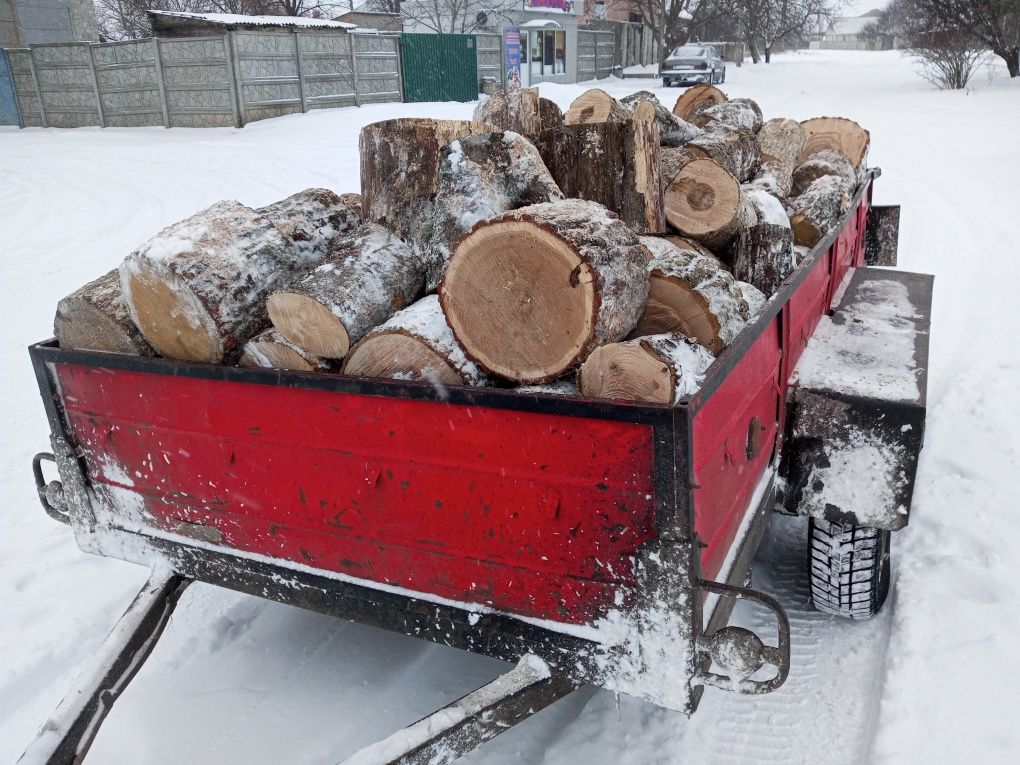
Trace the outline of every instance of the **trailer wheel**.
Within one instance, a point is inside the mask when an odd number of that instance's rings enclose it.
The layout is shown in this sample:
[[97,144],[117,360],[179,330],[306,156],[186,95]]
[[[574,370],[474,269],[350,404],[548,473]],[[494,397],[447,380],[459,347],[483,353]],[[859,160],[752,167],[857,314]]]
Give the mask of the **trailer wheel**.
[[888,530],[834,523],[811,518],[809,529],[809,559],[812,602],[816,610],[853,619],[867,619],[876,615],[881,609],[887,597],[890,583],[890,548],[891,534]]

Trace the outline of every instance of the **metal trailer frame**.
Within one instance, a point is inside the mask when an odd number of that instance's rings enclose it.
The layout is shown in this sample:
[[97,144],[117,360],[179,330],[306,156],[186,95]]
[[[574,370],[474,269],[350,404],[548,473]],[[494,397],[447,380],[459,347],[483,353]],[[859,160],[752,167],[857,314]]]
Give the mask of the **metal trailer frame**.
[[[690,643],[683,665],[672,664],[678,695],[670,705],[690,714],[697,708],[705,685],[748,693],[767,693],[783,684],[790,669],[790,623],[777,600],[742,586],[775,504],[774,472],[782,450],[784,408],[781,404],[774,441],[752,502],[740,512],[742,537],[731,539],[723,582],[704,577],[695,520],[694,437],[695,417],[767,329],[779,320],[781,343],[789,340],[789,302],[852,219],[862,244],[872,181],[880,172],[871,169],[858,189],[842,225],[819,242],[754,323],[716,360],[698,394],[674,407],[589,400],[488,389],[453,388],[439,393],[427,384],[188,363],[59,348],[52,339],[29,348],[51,430],[52,454],[37,455],[33,467],[42,505],[49,515],[71,526],[81,549],[155,567],[151,579],[104,646],[109,670],[89,686],[77,690],[43,729],[45,734],[26,753],[24,762],[80,763],[112,701],[147,656],[185,584],[197,580],[520,664],[505,676],[426,719],[425,731],[411,750],[388,754],[385,762],[448,762],[584,684],[606,684],[605,662],[599,645],[576,631],[516,616],[405,592],[279,560],[231,552],[199,529],[192,537],[105,526],[92,505],[97,501],[88,466],[65,412],[59,370],[76,369],[145,374],[165,379],[243,383],[292,390],[326,392],[639,424],[651,427],[653,450],[654,518],[656,535],[637,549],[638,600],[631,609],[640,616],[650,601],[673,603]],[[779,628],[777,645],[767,646],[749,630],[725,626],[735,600],[746,599],[772,612]],[[746,432],[748,459],[761,451],[754,420]],[[41,464],[54,461],[61,481],[46,482]],[[783,352],[783,379],[788,381],[793,363]],[[771,678],[754,674],[768,665],[775,668]],[[367,755],[351,762],[382,762]],[[459,722],[446,725],[452,708]]]

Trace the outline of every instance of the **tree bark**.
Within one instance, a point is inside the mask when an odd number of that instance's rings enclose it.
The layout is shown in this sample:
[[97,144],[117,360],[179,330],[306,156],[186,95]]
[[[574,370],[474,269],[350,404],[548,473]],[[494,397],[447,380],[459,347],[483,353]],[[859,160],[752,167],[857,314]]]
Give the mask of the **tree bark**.
[[533,144],[515,132],[478,133],[454,142],[444,149],[437,181],[437,189],[433,202],[422,206],[413,236],[414,245],[425,267],[425,290],[430,293],[437,288],[447,261],[460,237],[480,221],[523,206],[562,199],[563,195]]
[[442,149],[453,141],[475,133],[490,132],[494,129],[485,123],[459,120],[439,120],[424,118],[403,118],[369,124],[361,130],[359,141],[361,168],[361,189],[364,219],[384,226],[405,240],[412,233],[419,206],[435,194]]
[[284,288],[273,292],[268,299],[268,313],[275,329],[292,343],[321,358],[343,359],[351,347],[370,330],[416,299],[422,291],[424,268],[413,250],[389,231],[376,224],[366,224],[358,230],[335,238],[327,260]]
[[760,169],[754,180],[754,184],[784,198],[790,195],[793,183],[793,171],[806,140],[806,136],[799,122],[785,118],[776,118],[764,123],[756,138],[761,154],[761,164]]
[[353,348],[344,365],[344,373],[350,375],[431,382],[435,385],[484,386],[491,382],[477,364],[467,358],[446,322],[437,296],[429,295],[397,313],[367,335]]
[[722,91],[710,84],[700,84],[691,87],[684,91],[678,98],[672,110],[673,114],[685,121],[692,122],[697,114],[702,110],[726,101],[727,97]]
[[540,126],[539,130],[544,130],[556,128],[562,126],[564,117],[563,112],[557,104],[549,99],[541,98],[539,100]]
[[472,119],[476,122],[485,123],[500,131],[511,131],[524,134],[532,134],[542,129],[541,105],[537,88],[501,90],[483,101],[475,108]]
[[756,134],[761,128],[763,123],[761,110],[757,103],[750,99],[743,98],[730,100],[700,110],[693,118],[693,123],[699,127],[712,129],[715,125],[722,125],[733,128],[743,128]]
[[754,286],[767,298],[779,291],[781,285],[794,269],[793,234],[784,206],[776,197],[759,188],[745,186],[742,190],[745,199],[754,211],[754,220],[752,224],[741,229],[730,244],[728,257],[734,276],[739,280]]
[[832,175],[840,178],[845,182],[848,189],[856,188],[857,181],[857,170],[849,159],[840,150],[826,149],[814,153],[806,160],[797,166],[793,173],[792,191],[794,196],[801,194],[818,178],[828,175]]
[[704,130],[701,135],[686,144],[685,149],[699,152],[704,156],[714,160],[725,168],[742,183],[751,179],[757,174],[761,163],[761,154],[753,132],[744,128],[735,128],[721,124],[713,124],[710,129]]
[[629,339],[650,335],[678,332],[695,340],[714,354],[718,353],[736,337],[751,316],[750,305],[740,285],[718,259],[689,242],[684,247],[674,237],[645,237],[639,239],[652,255],[648,265],[650,276],[650,294],[643,313]]
[[564,114],[563,125],[598,124],[609,122],[629,122],[631,118],[630,110],[604,91],[600,89],[589,89],[576,98]]
[[671,112],[649,91],[640,91],[621,99],[621,103],[630,109],[635,120],[644,120],[653,119],[659,128],[660,136],[660,144],[665,147],[678,147],[684,144],[701,133],[701,129],[696,126],[681,119]]
[[644,233],[660,233],[665,231],[662,184],[659,161],[660,150],[658,128],[654,122],[628,120],[624,122],[617,121],[580,125],[564,125],[561,129],[543,132],[531,138],[564,196],[597,202],[612,210],[636,231]]
[[68,348],[143,356],[153,356],[154,351],[130,318],[128,308],[124,300],[118,270],[112,270],[103,276],[85,285],[58,302],[54,322],[54,335],[62,348]]
[[308,372],[326,371],[330,368],[330,364],[289,341],[274,329],[270,328],[255,336],[244,344],[239,362],[241,367],[279,369]]
[[310,266],[325,257],[330,240],[338,234],[352,230],[361,223],[361,196],[357,194],[338,195],[326,189],[310,188],[292,195],[284,199],[256,210],[267,218],[286,236],[293,242],[296,253],[307,260]]
[[683,399],[697,392],[706,371],[714,359],[712,353],[684,335],[676,333],[654,335],[618,343],[608,344],[596,349],[581,366],[577,376],[579,392],[586,397],[638,401],[650,403],[676,405]]
[[849,197],[845,183],[841,178],[834,176],[824,176],[814,181],[805,192],[789,201],[794,212],[789,216],[796,244],[811,247],[836,227],[849,205]]
[[855,122],[845,118],[821,117],[802,121],[801,125],[805,133],[806,141],[798,161],[803,162],[816,152],[827,149],[835,149],[847,156],[856,168],[861,169],[865,164],[870,142],[870,133]]
[[568,198],[560,202],[532,205],[479,224],[461,241],[449,262],[439,295],[450,326],[467,353],[491,373],[519,383],[541,383],[559,378],[582,362],[595,347],[621,339],[633,329],[647,301],[649,286],[645,251],[632,230],[598,203]]
[[221,362],[238,350],[238,346],[267,324],[264,299],[309,265],[308,256],[297,253],[293,245],[269,219],[234,201],[223,201],[170,226],[131,253],[120,266],[121,285],[132,320],[158,354],[186,361]]

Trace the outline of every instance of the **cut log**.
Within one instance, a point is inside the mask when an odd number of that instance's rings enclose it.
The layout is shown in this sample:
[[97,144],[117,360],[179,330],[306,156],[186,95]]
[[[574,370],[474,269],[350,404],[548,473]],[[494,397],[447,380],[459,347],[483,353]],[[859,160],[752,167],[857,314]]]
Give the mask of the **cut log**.
[[681,147],[664,147],[660,151],[660,174],[664,189],[672,182],[687,163],[695,159],[704,159],[703,153],[699,151],[691,151]]
[[292,195],[280,201],[255,210],[267,218],[286,236],[294,243],[295,253],[308,261],[309,266],[314,265],[325,257],[330,241],[338,234],[351,230],[361,223],[361,197],[357,194],[338,195],[326,189],[310,188]]
[[699,84],[685,90],[678,98],[672,110],[675,115],[688,122],[693,122],[693,118],[701,110],[727,101],[727,97],[722,91],[710,84]]
[[241,344],[266,325],[265,300],[269,293],[289,282],[302,267],[307,267],[307,258],[296,255],[291,241],[265,217],[235,201],[223,201],[170,226],[132,252],[120,266],[121,285],[131,318],[149,343],[161,356],[188,361],[221,362],[238,351]]
[[372,329],[415,300],[421,292],[423,283],[423,266],[414,251],[391,232],[376,224],[365,224],[356,231],[338,236],[330,245],[330,253],[325,261],[290,284],[270,295],[267,304],[269,317],[277,331],[291,342],[320,358],[341,359],[347,355],[349,348]]
[[487,123],[497,130],[529,134],[536,133],[542,129],[541,109],[539,96],[537,88],[524,89],[518,88],[509,90],[501,90],[480,102],[473,112],[473,121]]
[[785,118],[776,118],[764,123],[756,138],[761,154],[761,167],[755,179],[755,184],[783,198],[791,195],[793,172],[806,140],[806,136],[799,122]]
[[361,168],[361,188],[364,220],[384,225],[405,240],[414,228],[418,206],[435,194],[442,149],[453,141],[475,133],[493,131],[492,126],[480,122],[457,120],[439,120],[423,118],[403,118],[369,124],[361,130],[359,141]]
[[100,351],[141,356],[152,356],[154,351],[132,321],[123,296],[119,275],[116,269],[82,287],[59,301],[54,320],[54,335],[62,348]]
[[848,157],[857,169],[864,167],[870,143],[870,133],[854,121],[843,118],[821,117],[800,122],[807,138],[798,161],[803,162],[813,154],[824,149],[834,149],[840,151]]
[[380,326],[374,329],[353,348],[344,366],[344,373],[349,375],[432,382],[436,385],[469,386],[485,386],[490,382],[484,372],[465,355],[446,322],[437,296],[430,295],[397,313]]
[[634,120],[644,120],[653,119],[659,128],[661,146],[676,147],[681,146],[701,133],[701,129],[681,119],[664,107],[658,99],[650,91],[640,91],[621,99],[621,103],[631,109]]
[[724,246],[740,228],[750,224],[754,212],[742,203],[740,185],[732,174],[712,160],[703,158],[689,161],[681,166],[680,170],[666,188],[664,194],[664,204],[666,219],[677,231],[714,249]]
[[761,163],[761,153],[753,133],[745,128],[735,128],[716,123],[686,144],[684,148],[714,160],[724,167],[742,183],[751,179],[757,174]]
[[640,237],[641,241],[653,255],[648,267],[650,275],[650,294],[642,316],[628,338],[669,333],[680,333],[695,340],[715,355],[735,338],[751,316],[750,308],[739,283],[714,256],[700,253],[690,242],[684,250],[665,237]]
[[563,125],[598,124],[608,122],[629,122],[631,118],[630,110],[603,90],[599,89],[589,89],[576,98],[564,114]]
[[763,122],[761,109],[756,102],[750,99],[742,98],[730,100],[701,109],[692,117],[693,124],[702,128],[711,127],[719,124],[734,128],[742,128],[756,134],[761,128]]
[[824,176],[814,181],[802,194],[789,201],[794,212],[789,216],[796,244],[812,247],[828,233],[836,227],[849,206],[849,197],[845,181],[837,176]]
[[579,391],[584,397],[637,401],[649,403],[674,405],[697,392],[706,371],[714,359],[712,353],[691,339],[681,334],[662,334],[606,345],[596,349],[580,367],[577,378]]
[[745,185],[742,189],[743,198],[755,210],[754,224],[741,229],[730,244],[728,257],[734,275],[738,280],[748,283],[770,297],[776,293],[782,283],[794,269],[793,252],[793,234],[785,208],[776,197],[762,189]]
[[539,98],[540,130],[546,130],[560,127],[563,123],[564,116],[562,111],[556,103],[546,98]]
[[479,224],[461,240],[449,262],[439,295],[451,328],[465,350],[489,372],[519,383],[540,383],[559,378],[578,365],[597,346],[622,339],[633,329],[647,300],[649,287],[645,250],[629,227],[599,204],[574,198],[557,202],[529,206]]
[[310,372],[329,370],[329,363],[308,352],[289,341],[274,329],[270,328],[257,335],[245,343],[239,361],[239,366],[253,368],[266,368]]
[[710,250],[694,240],[676,235],[667,235],[660,238],[667,241],[684,252],[716,258],[716,257]]
[[532,138],[544,162],[565,196],[597,202],[616,213],[632,228],[641,233],[662,233],[665,228],[659,158],[660,152],[658,128],[653,122],[628,120],[624,122],[609,122],[585,125],[565,125],[557,130],[545,131]]
[[544,164],[538,151],[530,141],[513,131],[476,134],[452,143],[444,149],[434,201],[420,212],[418,228],[413,237],[415,246],[425,268],[425,290],[430,293],[437,288],[446,264],[458,239],[480,221],[523,206],[562,199],[563,195]]
[[795,196],[804,192],[816,179],[828,175],[836,176],[844,180],[848,189],[853,189],[857,183],[857,170],[847,156],[840,151],[832,149],[824,149],[812,154],[794,170],[792,190]]

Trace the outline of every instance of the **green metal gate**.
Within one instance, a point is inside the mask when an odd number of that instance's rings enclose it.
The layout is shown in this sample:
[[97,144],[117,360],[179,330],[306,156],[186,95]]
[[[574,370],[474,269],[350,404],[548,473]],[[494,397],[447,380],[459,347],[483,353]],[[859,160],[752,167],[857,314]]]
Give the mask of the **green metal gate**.
[[401,53],[404,88],[404,100],[408,102],[450,101],[473,102],[478,96],[478,78],[475,35],[466,34],[435,34],[401,33]]

